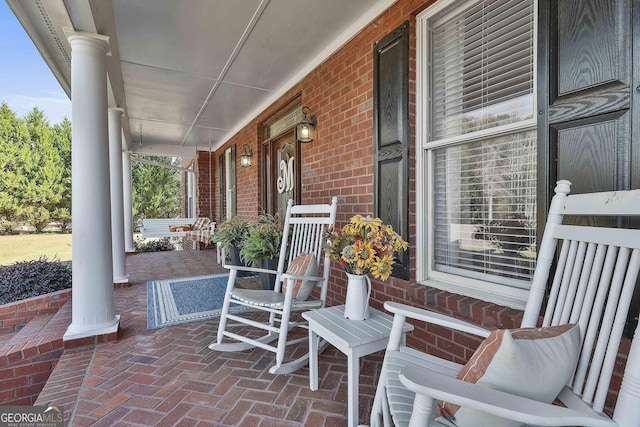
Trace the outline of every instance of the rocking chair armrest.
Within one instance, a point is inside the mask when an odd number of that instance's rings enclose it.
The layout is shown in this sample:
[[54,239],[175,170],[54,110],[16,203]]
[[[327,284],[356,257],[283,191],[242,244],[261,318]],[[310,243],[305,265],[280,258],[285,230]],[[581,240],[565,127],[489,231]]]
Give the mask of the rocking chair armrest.
[[393,314],[441,326],[458,330],[458,331],[470,333],[485,338],[489,335],[490,331],[477,325],[435,312],[391,301],[384,302],[385,309]]
[[223,264],[223,267],[226,269],[239,271],[243,271],[259,273],[263,273],[276,275],[279,273],[275,270],[260,268],[256,267],[242,266],[227,264]]
[[320,282],[324,280],[324,276],[314,276],[300,275],[296,275],[288,273],[283,273],[282,276],[283,280],[286,279],[300,280],[316,282]]
[[559,406],[530,399],[480,385],[466,382],[438,372],[413,366],[402,368],[399,374],[399,378],[403,385],[417,394],[416,400],[420,399],[418,395],[437,400],[441,400],[501,417],[528,424],[544,426],[559,426],[578,425],[588,427],[614,427],[618,424],[605,416],[598,414],[585,404],[583,407],[584,411]]

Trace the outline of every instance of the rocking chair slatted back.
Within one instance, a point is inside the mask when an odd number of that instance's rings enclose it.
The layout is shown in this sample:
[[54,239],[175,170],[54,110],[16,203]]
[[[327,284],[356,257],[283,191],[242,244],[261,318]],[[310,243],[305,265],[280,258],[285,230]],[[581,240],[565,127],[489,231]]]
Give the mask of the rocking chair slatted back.
[[[288,257],[281,254],[280,259],[280,263],[287,259],[289,263],[302,253],[313,253],[318,266],[322,266],[322,276],[327,278],[329,274],[330,264],[327,260],[323,260],[323,239],[322,235],[327,228],[335,223],[336,218],[335,209],[330,208],[337,203],[337,199],[333,197],[331,205],[293,205],[293,201],[289,200],[288,209],[291,209],[291,214],[285,224],[283,241],[290,241]],[[318,284],[321,288],[321,300],[326,301],[327,285],[326,280]],[[282,250],[286,251],[287,249],[284,244]],[[279,268],[280,272],[285,268]]]
[[[550,262],[555,251],[543,250],[544,245],[557,245],[559,253],[542,325],[546,326],[570,323],[579,323],[583,343],[582,350],[572,383],[573,391],[598,412],[603,411],[623,332],[640,267],[640,230],[603,227],[591,227],[562,224],[562,217],[567,215],[594,216],[638,216],[640,212],[640,191],[608,193],[606,200],[597,198],[593,195],[576,195],[562,198],[562,193],[568,193],[570,183],[561,180],[557,185],[561,188],[566,186],[554,200],[562,206],[550,209],[549,224],[545,230],[538,263]],[[529,313],[529,305],[522,326],[535,326],[536,313]],[[534,276],[533,295],[541,289]],[[536,272],[546,270],[538,267]]]
[[[451,402],[471,410],[532,425],[567,425],[637,427],[640,416],[640,342],[637,325],[629,350],[621,386],[615,403],[606,401],[619,354],[630,345],[622,336],[640,269],[640,229],[632,228],[640,217],[640,190],[570,195],[570,181],[558,181],[542,239],[538,247],[537,263],[521,326],[530,327],[578,323],[581,336],[581,348],[577,366],[570,381],[558,397],[565,407],[550,405],[454,379],[462,366],[455,364],[448,365],[437,356],[409,347],[401,338],[400,332],[406,318],[455,329],[472,331],[474,327],[459,320],[395,302],[385,302],[385,308],[395,314],[393,327],[380,376],[372,413],[372,424],[376,426],[381,419],[386,425],[432,425],[436,400]],[[613,414],[604,414],[604,407],[613,408]],[[486,337],[489,331],[477,331],[477,335]],[[544,312],[541,320],[541,311],[546,298]],[[625,228],[615,228],[612,223]]]
[[[577,227],[568,227],[564,231],[566,238],[561,243],[562,247],[558,263],[565,264],[563,273],[554,278],[543,326],[571,323],[579,323],[583,341],[583,348],[572,387],[576,393],[581,394],[584,401],[593,404],[594,409],[599,412],[603,410],[606,397],[631,299],[636,282],[640,260],[640,231],[636,230],[602,229],[600,235],[603,239],[589,239],[600,241],[587,243],[572,239],[571,235],[578,239],[585,234]],[[635,235],[636,242],[628,247],[620,247],[613,242],[620,242],[620,234]]]

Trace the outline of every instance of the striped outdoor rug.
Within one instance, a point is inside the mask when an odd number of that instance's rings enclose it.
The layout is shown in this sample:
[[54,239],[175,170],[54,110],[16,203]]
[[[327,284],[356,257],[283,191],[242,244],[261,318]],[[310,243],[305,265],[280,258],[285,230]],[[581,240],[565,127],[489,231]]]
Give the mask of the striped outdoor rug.
[[[208,320],[219,316],[223,304],[225,291],[227,284],[228,274],[213,275],[152,281],[147,282],[147,328],[151,330],[184,323]],[[246,307],[232,306],[230,311],[237,312],[246,309]]]

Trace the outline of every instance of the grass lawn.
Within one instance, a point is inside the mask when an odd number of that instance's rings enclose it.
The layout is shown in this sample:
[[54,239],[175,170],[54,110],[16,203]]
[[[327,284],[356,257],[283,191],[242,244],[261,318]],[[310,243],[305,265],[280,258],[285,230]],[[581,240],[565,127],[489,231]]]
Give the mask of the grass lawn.
[[55,256],[59,261],[71,261],[72,256],[71,247],[72,234],[25,234],[23,235],[0,236],[0,265],[10,265],[16,262],[31,260],[36,260],[45,255],[49,260],[53,260]]

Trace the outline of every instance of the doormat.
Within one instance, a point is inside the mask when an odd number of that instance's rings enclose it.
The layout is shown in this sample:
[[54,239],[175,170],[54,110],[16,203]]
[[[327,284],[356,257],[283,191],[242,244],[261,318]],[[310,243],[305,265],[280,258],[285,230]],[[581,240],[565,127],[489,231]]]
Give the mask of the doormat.
[[[229,274],[224,274],[152,281],[147,282],[147,328],[151,330],[181,324],[212,319],[220,316]],[[247,307],[232,304],[229,312],[234,313],[247,310]]]

